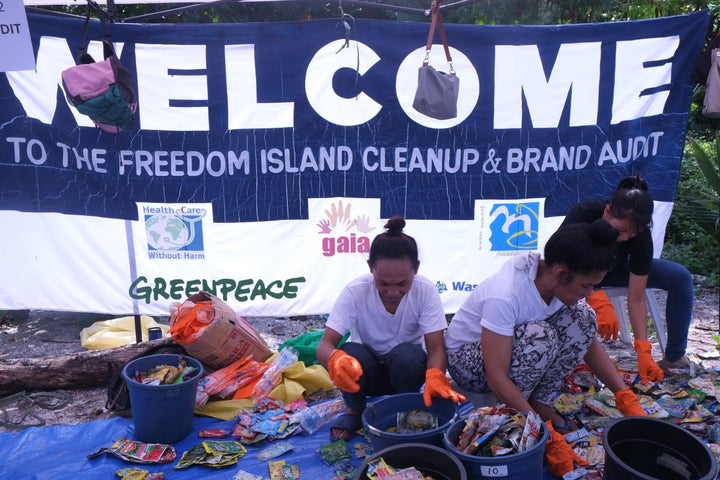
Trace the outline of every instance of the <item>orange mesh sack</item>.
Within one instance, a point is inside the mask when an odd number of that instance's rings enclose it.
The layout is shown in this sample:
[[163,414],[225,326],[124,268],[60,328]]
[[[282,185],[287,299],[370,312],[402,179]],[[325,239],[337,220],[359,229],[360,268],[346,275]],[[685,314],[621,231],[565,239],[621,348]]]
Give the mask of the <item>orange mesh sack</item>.
[[205,291],[191,296],[181,304],[173,305],[170,310],[170,334],[175,341],[186,348],[189,354],[210,367],[220,369],[244,357],[249,355],[256,361],[261,362],[267,359],[272,353],[264,340],[242,316],[236,314],[234,310],[222,300]]

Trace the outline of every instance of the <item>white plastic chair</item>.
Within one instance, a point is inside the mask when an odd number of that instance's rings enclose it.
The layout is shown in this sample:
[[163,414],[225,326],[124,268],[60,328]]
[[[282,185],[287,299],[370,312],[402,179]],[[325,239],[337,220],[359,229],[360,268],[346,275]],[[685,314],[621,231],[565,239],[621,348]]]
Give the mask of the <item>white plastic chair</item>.
[[[631,331],[631,326],[625,300],[624,299],[627,295],[627,287],[610,287],[603,289],[612,303],[618,319],[619,327],[619,336],[622,342],[633,345],[633,337]],[[646,301],[648,312],[654,323],[661,350],[664,354],[667,341],[666,327],[664,317],[661,315],[653,289],[648,288],[646,291]]]

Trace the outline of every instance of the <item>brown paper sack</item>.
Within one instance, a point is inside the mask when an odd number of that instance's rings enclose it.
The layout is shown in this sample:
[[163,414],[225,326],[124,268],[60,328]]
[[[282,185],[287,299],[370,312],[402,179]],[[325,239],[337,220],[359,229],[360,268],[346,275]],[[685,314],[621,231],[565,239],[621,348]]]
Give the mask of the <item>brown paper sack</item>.
[[[216,369],[222,368],[247,355],[252,355],[253,359],[259,362],[265,361],[272,353],[265,341],[247,321],[222,300],[207,292],[202,292],[188,298],[185,302],[211,301],[215,312],[213,320],[202,330],[197,338],[191,343],[184,345],[189,354],[199,360],[204,364]],[[174,323],[178,309],[171,309],[170,325]]]

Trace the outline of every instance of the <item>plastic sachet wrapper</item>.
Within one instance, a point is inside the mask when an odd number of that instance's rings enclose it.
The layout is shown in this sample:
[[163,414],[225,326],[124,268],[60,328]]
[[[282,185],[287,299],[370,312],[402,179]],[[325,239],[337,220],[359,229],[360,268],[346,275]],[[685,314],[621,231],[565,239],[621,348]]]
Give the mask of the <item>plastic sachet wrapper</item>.
[[373,453],[373,448],[370,444],[363,442],[357,442],[354,446],[354,456],[357,458],[365,458]]
[[270,460],[278,457],[290,451],[294,450],[294,446],[291,442],[287,441],[277,441],[272,443],[265,447],[256,454],[256,458],[259,460],[264,461]]
[[346,441],[342,440],[337,440],[330,443],[321,445],[319,449],[318,454],[323,462],[328,465],[332,465],[341,460],[347,460],[351,458],[349,447]]
[[262,476],[253,474],[243,470],[238,470],[233,476],[230,480],[263,480]]
[[413,467],[408,467],[391,474],[381,477],[384,480],[424,480],[427,478],[420,471]]
[[535,445],[541,436],[541,431],[543,424],[542,418],[534,412],[530,412],[527,417],[518,449],[518,451],[524,451],[529,449]]
[[299,428],[300,424],[292,422],[292,416],[299,411],[307,408],[307,401],[302,398],[286,404],[279,400],[268,398],[262,398],[259,403],[254,404],[251,410],[242,410],[237,416],[238,421],[234,428],[233,435],[239,438],[243,444],[253,444],[268,439],[273,440],[287,437],[291,435]]
[[459,437],[457,448],[468,455],[475,455],[478,451],[499,429],[503,425],[511,421],[511,417],[510,412],[506,412],[498,413],[492,408],[481,407],[472,413],[465,421],[465,426]]
[[276,461],[267,462],[271,480],[292,480],[300,478],[299,466],[294,464],[288,464],[283,460]]
[[263,398],[267,397],[268,395],[278,384],[281,379],[282,372],[294,363],[298,361],[298,353],[293,347],[285,347],[274,357],[256,384],[250,396],[256,404]]
[[418,433],[432,430],[438,427],[438,417],[424,410],[408,410],[410,411],[398,412],[397,415],[397,420],[396,433],[401,434],[407,434]]
[[105,447],[87,455],[88,459],[94,458],[105,453],[116,456],[128,462],[148,464],[157,463],[168,463],[175,460],[177,453],[173,446],[167,444],[151,443],[146,443],[135,441],[125,438],[121,438],[113,443],[110,447]]
[[566,415],[580,412],[583,408],[583,402],[585,395],[581,393],[580,394],[568,393],[561,393],[556,398],[553,404],[555,411],[562,415]]
[[386,463],[385,459],[381,457],[369,462],[367,470],[367,475],[370,479],[374,479],[381,478],[396,472],[396,470]]
[[203,438],[225,438],[231,436],[233,432],[232,428],[225,428],[221,429],[208,429],[202,430],[198,432],[198,437]]
[[117,471],[116,470],[116,475],[122,480],[165,480],[164,472],[158,472],[152,473],[147,470],[136,468],[123,468]]
[[345,401],[341,398],[335,399],[319,403],[297,411],[290,417],[290,422],[296,424],[300,424],[303,432],[310,435],[322,427],[340,413],[346,410]]
[[661,397],[656,400],[656,403],[669,414],[673,418],[683,419],[691,408],[695,406],[695,400],[690,397],[682,399],[676,399],[668,397]]
[[351,460],[351,455],[349,447],[345,440],[337,440],[329,443],[321,445],[317,452],[316,452],[324,464],[332,466],[336,474],[336,478],[355,478],[355,469]]
[[185,451],[175,467],[177,469],[183,469],[189,467],[193,465],[198,464],[205,458],[206,452],[202,445],[196,445]]
[[185,452],[175,467],[177,469],[183,469],[195,465],[201,465],[216,468],[220,468],[236,464],[239,459],[244,456],[247,451],[241,443],[233,441],[206,440],[199,445],[194,446]]
[[163,364],[165,365],[158,365],[147,371],[143,372],[136,369],[133,375],[136,382],[148,385],[156,385],[175,384],[180,383],[188,379],[198,368],[189,366],[182,355],[178,355],[177,363],[173,365]]
[[613,406],[608,405],[607,403],[600,399],[595,396],[587,396],[584,401],[584,405],[590,410],[596,414],[606,417],[613,418],[620,418],[624,416],[622,412]]
[[534,413],[527,415],[505,407],[480,407],[465,420],[465,426],[459,436],[456,448],[469,455],[486,456],[503,456],[526,450],[535,445],[541,436],[542,428],[542,421],[539,416]]

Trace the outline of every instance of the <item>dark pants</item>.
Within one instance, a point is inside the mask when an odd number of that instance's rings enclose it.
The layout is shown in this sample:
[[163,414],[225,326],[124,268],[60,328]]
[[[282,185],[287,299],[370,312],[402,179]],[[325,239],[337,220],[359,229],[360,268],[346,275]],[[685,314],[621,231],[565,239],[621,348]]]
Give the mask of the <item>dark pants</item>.
[[[662,259],[653,259],[648,277],[647,288],[659,289],[667,291],[665,318],[668,338],[664,357],[671,362],[676,361],[686,353],[689,328],[693,317],[694,293],[694,286],[692,276],[688,270],[683,266],[674,262]],[[629,266],[626,262],[624,266],[608,273],[599,286],[608,286],[627,287],[629,282]],[[653,321],[661,321],[659,318]]]
[[418,392],[425,381],[427,354],[420,345],[402,343],[394,347],[388,354],[383,357],[376,355],[364,344],[346,342],[339,348],[358,360],[364,372],[358,382],[360,389],[357,393],[342,392],[347,407],[360,411],[365,409],[367,396],[377,396],[398,393]]

